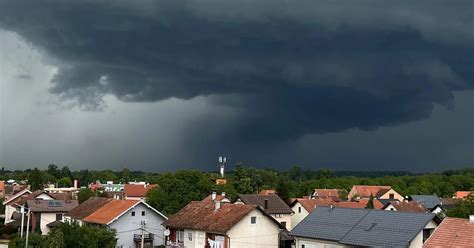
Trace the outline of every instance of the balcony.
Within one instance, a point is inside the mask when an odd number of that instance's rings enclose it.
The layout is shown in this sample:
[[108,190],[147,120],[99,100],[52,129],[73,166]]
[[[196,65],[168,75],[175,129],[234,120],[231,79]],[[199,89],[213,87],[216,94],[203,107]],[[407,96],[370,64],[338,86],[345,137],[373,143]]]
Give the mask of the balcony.
[[[152,242],[154,239],[154,234],[148,233],[149,234],[144,234],[144,242]],[[142,235],[140,234],[134,234],[134,241],[137,242],[141,242]]]

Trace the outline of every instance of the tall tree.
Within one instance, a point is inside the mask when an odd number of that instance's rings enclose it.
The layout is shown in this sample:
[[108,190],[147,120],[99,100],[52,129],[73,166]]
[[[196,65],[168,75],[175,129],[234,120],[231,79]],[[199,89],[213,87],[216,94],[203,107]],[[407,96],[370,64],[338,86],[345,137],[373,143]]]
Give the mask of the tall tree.
[[369,209],[374,209],[374,196],[371,194],[368,202],[367,203],[366,208]]
[[49,163],[48,168],[46,172],[51,175],[55,177],[57,179],[61,178],[61,173],[57,166],[54,164],[50,164]]
[[31,186],[31,189],[34,190],[42,189],[43,187],[44,180],[43,179],[42,173],[39,169],[35,167],[30,173],[28,178],[28,182]]

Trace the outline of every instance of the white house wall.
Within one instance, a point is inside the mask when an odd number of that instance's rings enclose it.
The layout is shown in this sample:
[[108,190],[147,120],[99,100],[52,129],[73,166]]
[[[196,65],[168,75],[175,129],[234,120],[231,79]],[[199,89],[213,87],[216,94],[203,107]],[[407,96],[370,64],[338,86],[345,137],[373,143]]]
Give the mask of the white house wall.
[[[257,210],[254,210],[246,216],[229,230],[227,233],[230,239],[230,247],[235,248],[248,248],[269,247],[273,247],[278,248],[279,240],[279,228],[277,224]],[[251,224],[251,217],[253,216],[257,217],[256,224]]]
[[[154,239],[153,246],[164,245],[164,228],[161,224],[164,222],[164,218],[158,214],[153,210],[141,203],[137,205],[133,208],[129,210],[125,213],[118,219],[110,224],[109,227],[117,231],[117,246],[121,246],[124,248],[135,247],[134,234],[141,234],[141,231],[139,229],[141,226],[141,221],[146,221],[145,229],[146,231],[145,233],[149,232],[154,234]],[[135,211],[135,216],[131,216],[132,211]],[[145,211],[145,216],[141,215],[142,211]]]
[[[297,202],[292,208],[292,209],[294,212],[294,213],[291,218],[291,223],[292,223],[291,227],[288,228],[292,229],[293,228],[303,220],[309,213],[301,204],[302,203]],[[299,208],[301,208],[301,213],[299,213]]]
[[[409,247],[412,248],[421,248],[423,245],[423,231],[419,231],[421,232],[417,234],[417,235],[412,241]],[[432,232],[433,233],[435,228],[439,225],[432,220],[423,228],[426,229],[433,229]]]
[[295,248],[342,248],[352,247],[354,246],[343,245],[345,244],[340,244],[337,242],[327,241],[323,240],[309,239],[297,237],[295,237],[295,241],[296,245]]

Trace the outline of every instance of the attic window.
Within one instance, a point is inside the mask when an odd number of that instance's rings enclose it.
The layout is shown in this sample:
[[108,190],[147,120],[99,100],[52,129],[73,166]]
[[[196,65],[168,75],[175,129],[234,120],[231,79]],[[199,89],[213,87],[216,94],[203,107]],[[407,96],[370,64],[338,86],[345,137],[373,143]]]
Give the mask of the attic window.
[[298,207],[298,213],[301,213],[301,207]]
[[251,224],[256,224],[256,216],[252,216],[251,219]]
[[131,213],[131,216],[135,216],[135,212],[133,210]]
[[373,229],[377,224],[378,223],[373,223],[369,224],[365,230],[365,231],[369,231]]

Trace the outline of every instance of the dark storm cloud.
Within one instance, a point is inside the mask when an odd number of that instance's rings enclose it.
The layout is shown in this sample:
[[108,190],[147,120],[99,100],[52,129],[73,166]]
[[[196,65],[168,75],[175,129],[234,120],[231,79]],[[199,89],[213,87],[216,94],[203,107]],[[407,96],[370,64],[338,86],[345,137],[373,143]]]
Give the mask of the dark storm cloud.
[[210,96],[209,100],[215,104],[230,105],[242,114],[242,123],[237,124],[232,136],[264,140],[271,138],[276,140],[300,137],[305,134],[335,132],[352,128],[368,130],[428,118],[432,112],[434,102],[452,108],[453,91],[473,89],[474,63],[473,4],[471,0],[451,2],[441,1],[303,1],[237,0],[163,1],[13,1],[1,0],[0,27],[17,33],[47,54],[59,71],[52,81],[51,92],[66,100],[73,99],[88,109],[101,108],[103,95],[112,94],[124,102],[159,101],[170,98],[191,99],[198,96]]

